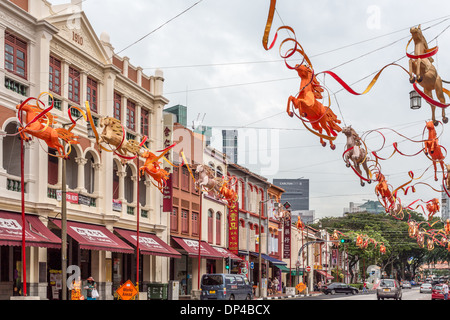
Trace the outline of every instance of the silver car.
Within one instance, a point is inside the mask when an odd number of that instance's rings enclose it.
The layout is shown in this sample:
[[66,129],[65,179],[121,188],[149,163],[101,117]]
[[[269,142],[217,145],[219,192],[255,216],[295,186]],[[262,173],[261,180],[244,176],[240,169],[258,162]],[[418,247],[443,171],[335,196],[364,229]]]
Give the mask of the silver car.
[[423,283],[420,288],[420,293],[432,293],[432,284],[430,283]]
[[402,298],[402,288],[398,281],[393,279],[382,279],[378,288],[377,289],[377,298],[378,300],[386,298],[391,298],[397,300],[401,300]]

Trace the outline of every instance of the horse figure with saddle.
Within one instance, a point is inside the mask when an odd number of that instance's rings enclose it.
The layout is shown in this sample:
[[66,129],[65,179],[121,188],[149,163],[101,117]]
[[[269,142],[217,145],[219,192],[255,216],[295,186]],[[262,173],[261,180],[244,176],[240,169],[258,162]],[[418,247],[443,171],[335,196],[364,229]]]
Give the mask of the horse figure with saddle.
[[[433,64],[434,60],[432,56],[437,52],[437,48],[429,49],[428,44],[422,32],[420,24],[418,27],[414,27],[409,30],[413,38],[409,41],[414,41],[415,48],[414,51],[414,55],[406,54],[410,58],[409,63],[410,82],[413,84],[418,83],[424,90],[425,95],[429,97],[428,102],[432,111],[432,120],[437,127],[438,121],[436,120],[435,113],[436,105],[431,100],[433,99],[432,92],[435,91],[437,97],[441,104],[445,104],[444,92],[448,94],[447,90],[443,88],[443,82],[436,69]],[[444,107],[442,107],[442,113],[443,123],[447,123],[448,119],[446,116]]]
[[[354,129],[351,126],[343,128],[342,132],[347,138],[347,142],[345,147],[344,160],[348,168],[352,167],[351,160],[353,164],[353,169],[356,171],[360,178],[361,186],[365,186],[364,180],[370,184],[372,182],[371,177],[371,173],[368,166],[368,155],[366,149],[362,148],[361,139]],[[366,174],[367,179],[362,177],[362,171],[359,165],[362,165]]]

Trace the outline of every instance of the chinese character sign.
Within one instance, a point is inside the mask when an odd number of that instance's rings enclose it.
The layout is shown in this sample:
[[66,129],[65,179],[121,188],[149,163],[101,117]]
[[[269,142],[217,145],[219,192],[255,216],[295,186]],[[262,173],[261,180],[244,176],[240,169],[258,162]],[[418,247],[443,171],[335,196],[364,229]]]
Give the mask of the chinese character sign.
[[238,254],[239,246],[239,214],[237,202],[233,202],[229,209],[229,251],[237,255]]
[[291,219],[286,217],[283,221],[284,232],[283,237],[283,259],[290,259],[291,257]]

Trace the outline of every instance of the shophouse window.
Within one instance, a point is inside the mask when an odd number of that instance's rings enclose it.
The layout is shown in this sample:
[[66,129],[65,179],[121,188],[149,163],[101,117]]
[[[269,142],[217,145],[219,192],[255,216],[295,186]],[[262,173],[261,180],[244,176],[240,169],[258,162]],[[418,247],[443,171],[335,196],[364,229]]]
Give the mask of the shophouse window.
[[56,150],[54,149],[49,148],[48,153],[49,153],[48,158],[48,184],[51,185],[56,185],[58,182],[58,168],[59,164],[58,159],[56,155],[58,154]]
[[114,95],[114,118],[118,119],[116,120],[121,120],[121,110],[122,98],[120,94],[116,93]]
[[127,164],[126,171],[126,175],[124,181],[124,186],[125,198],[128,203],[133,203],[134,201],[134,183],[132,179],[133,175],[131,167],[128,165]]
[[81,103],[80,102],[80,72],[76,70],[73,68],[69,68],[69,88],[68,92],[69,96],[68,95],[69,100],[77,104]]
[[214,212],[211,208],[208,212],[208,243],[213,243],[213,222]]
[[87,82],[87,100],[92,111],[96,113],[98,113],[98,106],[97,108],[98,100],[98,93],[97,95],[98,90],[98,86],[97,81],[94,80],[88,77]]
[[88,193],[91,194],[95,192],[95,171],[94,167],[95,161],[94,157],[89,151],[86,155],[86,159],[87,161],[85,165],[85,169],[84,174],[85,174],[84,179],[84,186]]
[[3,169],[5,169],[8,175],[12,175],[17,177],[21,177],[21,172],[20,161],[17,161],[17,157],[20,157],[20,148],[21,144],[19,139],[17,138],[18,126],[18,122],[10,122],[6,127],[6,136],[3,137]]
[[189,172],[187,168],[183,166],[182,171],[181,184],[181,188],[186,191],[189,191]]
[[172,179],[174,180],[172,180],[173,186],[174,187],[178,188],[179,186],[179,168],[175,167],[173,169]]
[[149,137],[149,111],[145,109],[141,109],[141,135]]
[[5,68],[10,72],[22,78],[27,79],[27,42],[26,42],[11,34],[7,32],[5,34]]
[[49,90],[54,93],[61,95],[61,61],[51,56],[50,58],[49,75]]
[[172,212],[171,213],[171,231],[177,232],[178,230],[178,208],[174,207]]
[[187,234],[189,231],[189,219],[188,221],[189,214],[188,210],[182,209],[181,214],[182,232]]
[[126,119],[126,124],[127,128],[133,131],[135,131],[136,127],[135,118],[136,108],[135,103],[131,102],[133,101],[129,101],[127,102]]
[[119,187],[120,179],[118,175],[118,167],[116,162],[114,162],[113,165],[113,199],[117,200],[119,197]]
[[217,212],[216,215],[216,244],[219,245],[221,244],[221,216],[222,216],[220,212]]
[[192,214],[192,235],[198,235],[199,233],[199,214],[194,212]]

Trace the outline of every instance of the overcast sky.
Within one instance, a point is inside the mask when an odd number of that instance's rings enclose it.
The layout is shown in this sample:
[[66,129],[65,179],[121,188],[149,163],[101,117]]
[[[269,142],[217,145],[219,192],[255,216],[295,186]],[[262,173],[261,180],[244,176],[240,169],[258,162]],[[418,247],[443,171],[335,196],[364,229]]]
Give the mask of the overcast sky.
[[[341,216],[349,202],[363,203],[366,199],[377,200],[374,183],[361,188],[358,176],[345,166],[342,156],[346,140],[342,133],[336,141],[337,149],[333,151],[320,145],[318,138],[306,130],[299,119],[289,117],[286,112],[288,96],[298,94],[300,81],[295,71],[287,69],[278,52],[280,41],[290,35],[285,31],[281,31],[279,41],[271,51],[263,49],[262,41],[270,0],[204,0],[119,55],[130,57],[133,65],[142,67],[147,75],[153,75],[157,67],[163,70],[165,79],[165,96],[170,100],[169,107],[178,104],[188,105],[188,124],[200,115],[205,125],[213,127],[216,135],[223,129],[238,129],[241,136],[252,138],[241,143],[240,164],[269,178],[310,178],[310,209],[316,211],[316,217]],[[428,42],[438,36],[430,45],[439,45],[439,50],[434,63],[443,79],[450,80],[450,48],[450,3],[446,1],[371,1],[279,0],[271,34],[281,25],[289,25],[295,30],[297,38],[310,58],[316,72],[331,70],[339,75],[357,91],[363,92],[373,76],[367,77],[395,60],[407,69],[406,46],[410,38],[409,28],[421,24]],[[406,137],[420,140],[427,120],[431,118],[431,108],[423,101],[421,110],[410,110],[409,93],[412,89],[406,73],[398,67],[390,67],[384,71],[374,88],[365,96],[354,96],[343,90],[341,86],[330,77],[319,76],[318,80],[333,94],[331,108],[343,122],[342,126],[351,125],[361,135],[366,131],[382,128],[394,129]],[[198,2],[198,0],[84,0],[82,6],[96,33],[108,32],[116,52],[120,51]],[[408,172],[412,170],[417,178],[433,163],[422,154],[408,158],[398,154],[382,164],[382,170],[391,185],[395,188],[409,180]],[[422,148],[421,143],[411,143],[392,131],[382,130],[386,137],[386,145],[379,155],[388,156],[392,151],[392,143],[399,142],[400,150],[413,154]],[[424,185],[416,187],[416,192],[400,197],[404,206],[418,199],[428,201],[434,198],[441,198],[441,194]],[[366,141],[370,150],[380,149],[380,140],[375,133]],[[440,182],[435,184],[431,168],[421,181],[440,189]],[[447,123],[440,141],[446,147],[450,142]],[[221,144],[220,135],[212,143],[219,149]],[[53,5],[67,2],[52,0]],[[437,109],[438,121],[442,113]]]

